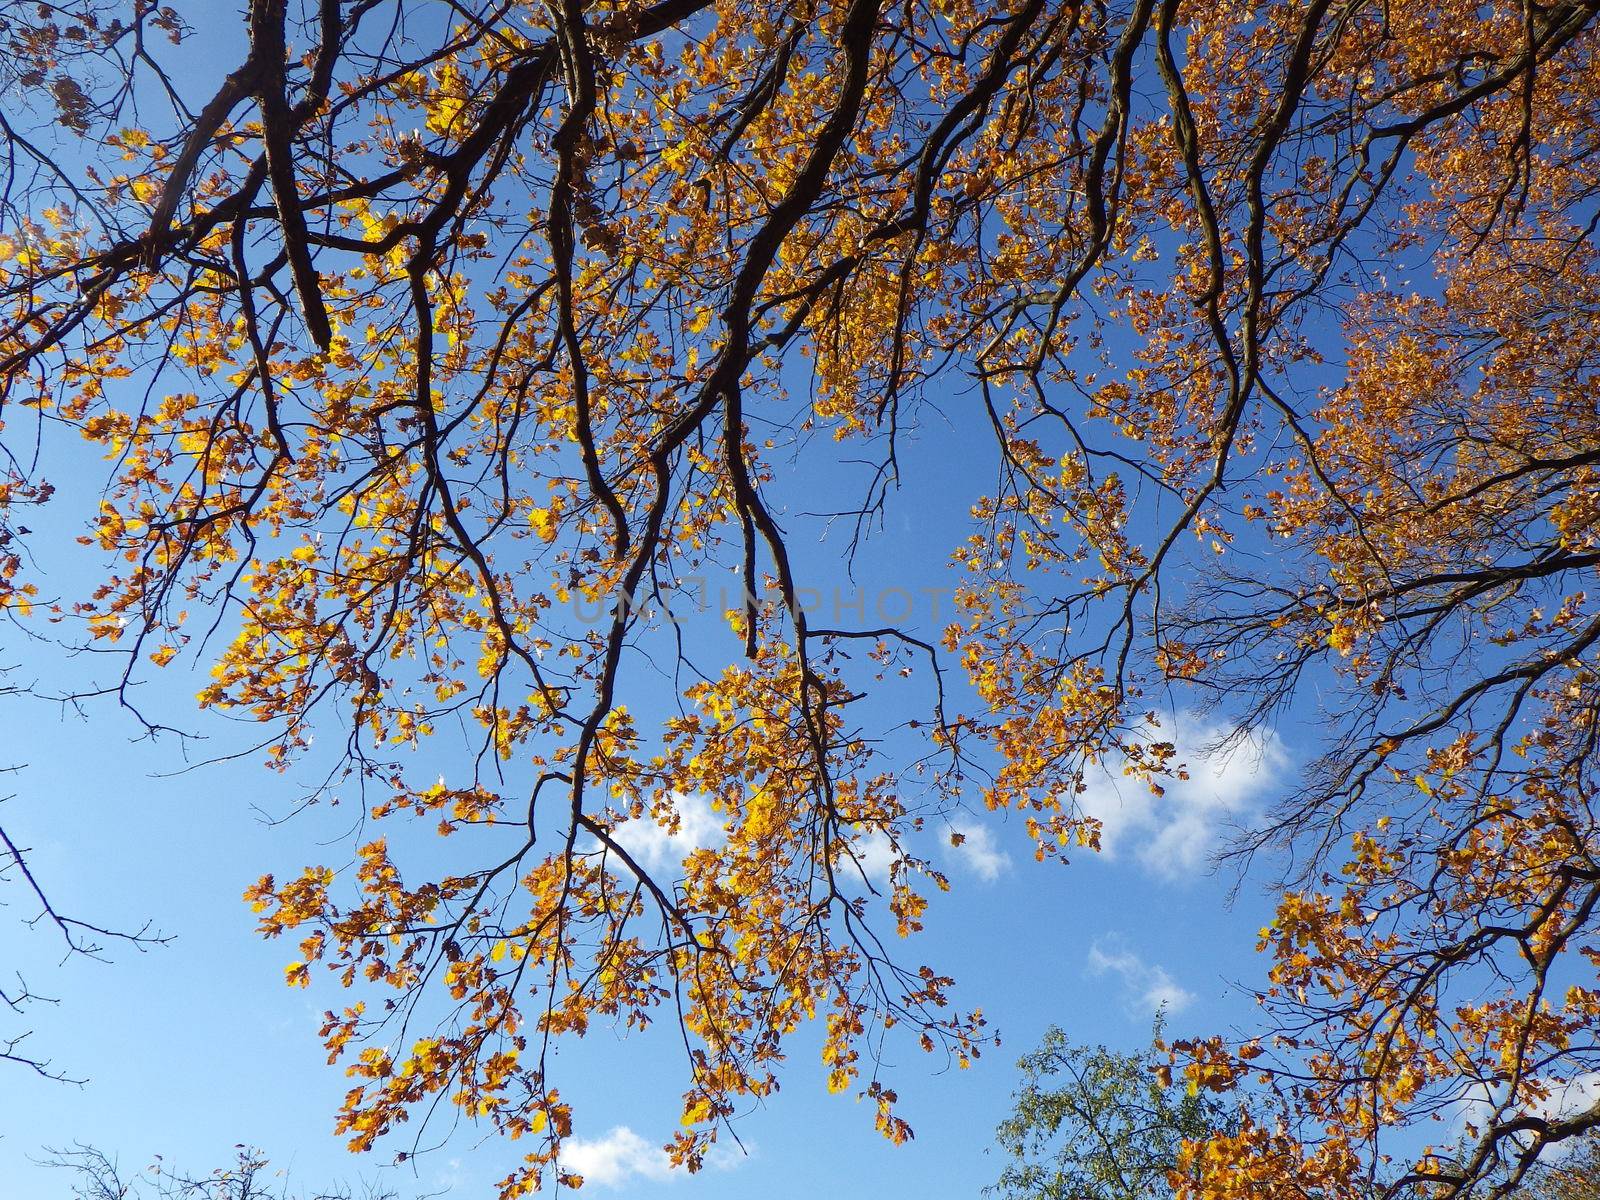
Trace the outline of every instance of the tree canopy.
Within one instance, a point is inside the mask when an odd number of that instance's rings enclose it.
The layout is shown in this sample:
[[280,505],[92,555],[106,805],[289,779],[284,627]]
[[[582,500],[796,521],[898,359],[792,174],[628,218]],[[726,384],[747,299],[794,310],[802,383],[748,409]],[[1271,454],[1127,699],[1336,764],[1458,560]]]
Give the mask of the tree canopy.
[[[918,839],[958,809],[1017,813],[1042,860],[1098,845],[1081,790],[1107,764],[1158,786],[1184,766],[1149,714],[1178,694],[1248,729],[1309,712],[1321,756],[1240,852],[1279,879],[1260,1040],[1189,1042],[1181,1066],[1198,1089],[1262,1079],[1279,1112],[1186,1146],[1186,1187],[1213,1200],[1363,1192],[1455,1197],[1515,1186],[1546,1149],[1600,1126],[1600,1108],[1554,1104],[1600,1067],[1595,797],[1600,466],[1596,2],[824,0],[777,7],[740,1],[250,0],[221,71],[181,58],[211,6],[110,0],[0,3],[4,191],[0,191],[0,603],[15,622],[121,656],[108,689],[157,729],[131,685],[183,657],[211,666],[199,703],[260,723],[269,764],[327,763],[327,730],[344,743],[325,782],[377,823],[353,870],[264,877],[248,891],[264,933],[297,941],[291,985],[328,971],[355,994],[323,1027],[329,1055],[355,1077],[337,1122],[359,1150],[441,1099],[532,1148],[506,1196],[547,1180],[571,1120],[549,1048],[600,1021],[681,1026],[687,1072],[675,1159],[693,1166],[741,1104],[769,1095],[796,1029],[822,1021],[829,1086],[866,1095],[886,1136],[907,1137],[878,1048],[901,1037],[966,1064],[985,1044],[983,1016],[953,1008],[949,975],[879,937],[917,932],[939,876]],[[817,607],[912,489],[905,446],[947,406],[974,415],[993,443],[936,485],[968,495],[972,522],[949,537],[962,584],[940,629]],[[49,605],[28,567],[35,505],[72,509],[101,574],[83,593]],[[625,822],[678,829],[689,801],[710,803],[720,832],[663,870],[629,851]],[[828,564],[796,549],[797,513],[776,499],[795,479],[828,480],[821,505],[854,534]],[[1491,1095],[1464,1159],[1413,1150],[1412,1127]],[[685,581],[720,569],[741,582],[729,608],[664,619]],[[109,461],[101,495],[53,495],[79,436]],[[478,861],[417,850],[419,832],[471,827]],[[467,731],[474,767],[440,777],[421,750]],[[869,845],[889,848],[886,883],[865,867]],[[831,467],[868,464],[848,493]]]
[[1570,1157],[1564,1156],[1544,1166],[1535,1177],[1535,1183],[1525,1191],[1530,1200],[1590,1200],[1600,1193],[1600,1144],[1591,1137]]
[[1170,1200],[1174,1193],[1172,1180],[1184,1142],[1201,1143],[1233,1125],[1231,1105],[1208,1091],[1186,1089],[1181,1078],[1175,1079],[1159,1041],[1162,1027],[1158,1023],[1156,1048],[1142,1053],[1120,1053],[1103,1046],[1074,1046],[1059,1028],[1050,1028],[1038,1048],[1020,1060],[1021,1080],[1012,1112],[998,1129],[998,1143],[1008,1160],[990,1194],[1009,1200]]

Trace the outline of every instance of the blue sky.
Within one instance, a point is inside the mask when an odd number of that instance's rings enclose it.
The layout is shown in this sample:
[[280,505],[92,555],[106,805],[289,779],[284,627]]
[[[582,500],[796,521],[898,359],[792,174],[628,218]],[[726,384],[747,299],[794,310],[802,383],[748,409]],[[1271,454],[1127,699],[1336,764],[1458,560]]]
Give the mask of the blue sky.
[[[357,1160],[331,1134],[332,1114],[347,1082],[324,1062],[315,1032],[323,1010],[349,1001],[333,981],[316,977],[309,991],[281,985],[291,945],[259,941],[240,891],[261,873],[349,860],[355,807],[316,807],[276,824],[296,806],[295,781],[261,768],[258,757],[192,769],[186,763],[246,744],[252,730],[192,710],[203,671],[183,658],[145,687],[147,708],[207,735],[188,749],[171,737],[136,741],[137,724],[108,704],[78,714],[32,699],[12,702],[8,758],[25,763],[0,814],[63,910],[123,927],[149,920],[175,941],[143,955],[117,949],[111,964],[61,959],[50,932],[22,928],[28,901],[11,888],[0,953],[60,1005],[34,1010],[35,1046],[88,1083],[79,1089],[9,1070],[0,1089],[0,1196],[64,1195],[66,1181],[33,1165],[43,1146],[90,1141],[137,1167],[155,1155],[196,1170],[225,1162],[239,1141],[257,1145],[306,1184],[381,1175],[400,1188],[480,1197],[516,1160],[516,1150],[470,1128],[429,1127],[430,1150],[412,1168],[383,1169],[405,1137]],[[801,1196],[869,1188],[884,1198],[977,1193],[1001,1168],[988,1149],[1016,1081],[1013,1063],[1055,1022],[1076,1039],[1132,1048],[1147,1040],[1156,1004],[1166,1004],[1174,1033],[1222,1031],[1252,1021],[1253,1004],[1230,984],[1259,977],[1254,937],[1267,917],[1259,892],[1247,886],[1230,908],[1231,877],[1210,875],[1207,861],[1231,822],[1247,821],[1293,780],[1295,739],[1273,737],[1207,762],[1203,750],[1224,728],[1186,715],[1176,729],[1195,775],[1157,800],[1135,785],[1105,777],[1083,799],[1106,823],[1106,851],[1080,854],[1069,867],[1035,863],[1019,819],[954,817],[968,837],[961,850],[940,850],[955,888],[934,898],[925,933],[903,949],[958,978],[957,1004],[982,1006],[1004,1043],[966,1072],[891,1042],[887,1077],[918,1136],[897,1149],[874,1133],[870,1105],[826,1093],[814,1033],[797,1038],[779,1095],[736,1125],[746,1151],[731,1146],[699,1177],[666,1172],[658,1148],[675,1128],[682,1063],[666,1029],[627,1037],[602,1029],[560,1051],[557,1082],[578,1110],[570,1161],[598,1196]],[[800,515],[843,482],[801,455],[776,484],[813,582],[847,596],[900,586],[930,604],[921,588],[945,586],[944,556],[965,533],[963,489],[978,473],[971,434],[959,420],[931,420],[904,450],[908,483],[852,580],[838,572],[835,543],[807,540],[821,525]],[[46,571],[65,593],[80,585],[94,564],[66,535],[104,466],[77,460],[55,474],[66,498],[43,525]],[[7,638],[18,678],[62,691],[106,674],[112,665]],[[651,829],[633,831],[641,854],[667,864],[678,848]],[[707,836],[713,821],[689,798],[683,839]],[[438,769],[449,771],[451,750],[437,738]]]
[[[342,831],[343,816],[323,809],[268,828],[250,810],[256,801],[270,806],[279,780],[249,763],[166,780],[151,776],[169,765],[160,747],[127,744],[109,731],[113,719],[55,722],[41,713],[29,722],[29,760],[4,817],[65,909],[108,922],[150,918],[176,941],[143,955],[118,952],[112,965],[73,960],[58,968],[50,935],[4,923],[5,961],[23,960],[29,981],[62,1003],[37,1011],[35,1039],[62,1070],[90,1077],[81,1089],[8,1070],[0,1096],[0,1178],[14,1182],[6,1197],[63,1194],[62,1181],[29,1165],[42,1146],[87,1140],[138,1164],[153,1154],[197,1168],[225,1161],[236,1141],[257,1144],[307,1182],[374,1174],[383,1157],[351,1158],[329,1131],[343,1077],[325,1065],[314,1033],[323,1008],[342,1003],[340,989],[320,979],[307,992],[280,984],[290,947],[255,940],[240,889],[267,865],[294,866]],[[1198,780],[1161,812],[1140,811],[1111,838],[1111,853],[1063,867],[1033,863],[1019,829],[987,825],[993,849],[953,864],[954,892],[934,903],[929,935],[910,948],[958,976],[960,1001],[982,1004],[1005,1042],[968,1071],[947,1071],[907,1047],[891,1074],[918,1138],[897,1149],[875,1135],[868,1107],[825,1091],[813,1036],[799,1038],[779,1095],[736,1127],[751,1153],[730,1152],[699,1177],[667,1177],[654,1150],[674,1129],[678,1077],[670,1043],[658,1036],[618,1038],[598,1028],[584,1045],[562,1048],[561,1083],[578,1107],[576,1158],[597,1193],[787,1196],[861,1187],[888,1198],[975,1192],[999,1172],[987,1150],[1016,1078],[1012,1064],[1054,1021],[1076,1039],[1134,1047],[1147,1037],[1156,1001],[1167,1001],[1175,1032],[1215,1030],[1249,1018],[1251,1006],[1228,987],[1258,970],[1251,944],[1264,915],[1249,892],[1228,912],[1224,884],[1195,861],[1215,832],[1207,815],[1220,799],[1248,803],[1266,794],[1237,767],[1217,790]],[[455,1184],[452,1195],[479,1196],[513,1159],[510,1149],[461,1130],[417,1166],[420,1185]],[[21,916],[26,901],[12,893],[9,916]]]
[[[64,912],[127,929],[148,921],[175,940],[144,955],[114,946],[110,964],[62,958],[48,929],[25,927],[31,904],[15,885],[0,893],[0,963],[15,964],[35,990],[61,1000],[30,1012],[33,1048],[88,1083],[76,1088],[0,1065],[0,1200],[65,1195],[67,1179],[36,1165],[44,1147],[91,1142],[136,1169],[155,1157],[197,1172],[227,1162],[236,1143],[257,1145],[305,1186],[378,1176],[402,1192],[484,1197],[520,1154],[471,1128],[430,1127],[431,1149],[402,1170],[383,1165],[410,1140],[392,1139],[371,1156],[352,1158],[330,1131],[345,1077],[326,1065],[316,1034],[322,1012],[350,998],[322,977],[304,992],[281,984],[293,946],[261,942],[239,893],[265,870],[287,874],[312,861],[348,862],[355,808],[318,806],[279,823],[296,805],[295,781],[261,769],[256,757],[189,769],[195,761],[248,744],[250,730],[192,707],[206,667],[184,657],[142,689],[150,711],[206,735],[203,743],[140,739],[137,723],[108,703],[76,712],[30,698],[9,702],[4,763],[27,764],[7,781],[0,818]],[[967,843],[941,851],[955,890],[934,898],[924,934],[905,953],[957,977],[959,1006],[981,1005],[1004,1042],[966,1072],[892,1043],[886,1075],[917,1138],[894,1148],[873,1131],[871,1105],[826,1093],[814,1031],[797,1038],[780,1094],[736,1124],[745,1151],[729,1145],[699,1177],[667,1172],[658,1148],[676,1128],[682,1062],[667,1029],[627,1037],[602,1029],[559,1052],[559,1084],[578,1112],[568,1160],[598,1196],[768,1197],[977,1195],[1002,1169],[989,1150],[1017,1079],[1013,1064],[1054,1022],[1076,1040],[1133,1048],[1147,1041],[1157,1004],[1166,1004],[1173,1033],[1223,1031],[1252,1021],[1254,1005],[1231,984],[1259,977],[1255,935],[1267,917],[1259,892],[1208,873],[1208,859],[1231,822],[1246,822],[1290,785],[1301,744],[1292,729],[1207,764],[1202,752],[1226,727],[1184,715],[1176,729],[1195,774],[1158,801],[1135,786],[1100,780],[1084,801],[1107,825],[1105,853],[1079,855],[1070,867],[1035,863],[1020,820],[957,818]],[[841,453],[825,436],[782,462],[774,492],[804,575],[824,596],[909,592],[926,630],[942,624],[922,589],[948,587],[947,555],[968,532],[967,507],[993,476],[992,443],[971,396],[957,391],[922,415],[920,432],[901,446],[906,488],[891,497],[885,527],[847,577],[838,564],[843,531],[807,514],[849,505],[863,476],[830,462]],[[47,586],[70,597],[95,575],[94,554],[73,545],[107,469],[82,455],[51,464],[60,495],[36,525]],[[105,678],[113,665],[91,656],[70,660],[7,629],[0,641],[14,680],[62,693]],[[187,50],[196,92],[233,61],[234,26],[221,22]],[[453,752],[441,744],[418,769],[450,771]],[[666,863],[674,850],[646,831],[640,849]],[[691,800],[685,836],[705,831]]]

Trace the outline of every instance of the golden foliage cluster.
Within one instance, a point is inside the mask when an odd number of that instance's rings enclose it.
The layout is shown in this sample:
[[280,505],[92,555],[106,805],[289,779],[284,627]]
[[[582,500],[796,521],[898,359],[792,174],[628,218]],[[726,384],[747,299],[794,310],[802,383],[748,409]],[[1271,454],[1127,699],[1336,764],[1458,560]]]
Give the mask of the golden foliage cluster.
[[[562,3],[251,0],[237,69],[186,106],[154,43],[186,35],[183,11],[80,1],[0,7],[7,87],[32,99],[3,129],[13,174],[0,214],[0,371],[8,461],[0,489],[0,606],[126,653],[126,675],[198,654],[212,665],[200,703],[264,723],[275,767],[304,759],[321,710],[340,710],[350,738],[331,779],[387,827],[349,869],[263,879],[249,891],[264,933],[303,939],[288,982],[305,986],[321,966],[369,997],[328,1018],[323,1036],[355,1080],[338,1120],[359,1149],[441,1097],[533,1148],[504,1195],[546,1180],[572,1118],[550,1074],[550,1045],[602,1022],[681,1025],[689,1070],[674,1160],[694,1166],[739,1106],[773,1092],[791,1034],[819,1016],[829,1087],[861,1090],[889,1138],[908,1137],[874,1053],[891,1027],[967,1062],[984,1044],[983,1016],[952,1009],[948,977],[904,964],[873,931],[915,933],[942,878],[916,847],[920,829],[963,805],[1021,812],[1041,859],[1099,843],[1077,799],[1090,772],[1120,763],[1155,787],[1183,766],[1145,717],[1168,687],[1220,705],[1248,726],[1315,711],[1323,755],[1242,852],[1294,850],[1266,953],[1263,1040],[1182,1048],[1195,1087],[1265,1086],[1277,1115],[1185,1148],[1179,1182],[1195,1198],[1446,1194],[1515,1184],[1542,1150],[1600,1124],[1553,1099],[1600,1066],[1595,794],[1600,486],[1599,70],[1593,2],[1054,0],[823,0],[778,8],[740,0]],[[844,503],[862,531],[896,500],[906,439],[945,402],[992,431],[998,482],[969,469],[939,485],[971,489],[971,535],[951,547],[963,580],[948,627],[824,623],[801,601],[815,579],[773,498],[799,472],[866,458],[872,482]],[[16,514],[50,493],[31,444],[67,430],[101,450],[112,474],[82,539],[108,564],[93,594],[33,618]],[[750,596],[684,630],[653,619],[647,601],[714,567],[734,572]],[[662,870],[630,854],[625,823],[677,830],[689,802],[710,804],[722,836]],[[1390,1135],[1485,1096],[1464,1154],[1390,1152]],[[446,873],[395,849],[416,826],[476,830],[481,860]],[[863,702],[910,672],[927,686],[924,714],[887,731]],[[417,764],[446,728],[473,731],[460,776],[421,781]],[[669,717],[644,677],[679,662]],[[871,846],[888,846],[887,883],[864,867]],[[414,1015],[432,1034],[383,1048]],[[622,596],[597,626],[574,612]]]

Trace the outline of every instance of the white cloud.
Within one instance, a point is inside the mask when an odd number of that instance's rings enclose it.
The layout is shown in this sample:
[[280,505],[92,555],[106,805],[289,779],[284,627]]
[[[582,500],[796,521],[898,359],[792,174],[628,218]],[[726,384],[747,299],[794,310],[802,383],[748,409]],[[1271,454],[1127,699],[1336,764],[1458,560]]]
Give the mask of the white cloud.
[[1145,962],[1116,938],[1101,938],[1093,943],[1087,955],[1088,968],[1091,975],[1101,977],[1111,974],[1119,978],[1128,997],[1129,1009],[1140,1015],[1152,1015],[1160,1008],[1170,1015],[1174,1015],[1190,1005],[1195,998],[1194,994],[1179,985],[1162,966]]
[[[1600,1103],[1600,1070],[1578,1074],[1554,1087],[1546,1099],[1528,1106],[1526,1113],[1549,1120],[1564,1119],[1585,1111]],[[1467,1095],[1453,1102],[1455,1113],[1454,1127],[1456,1136],[1466,1138],[1480,1135],[1488,1122],[1496,1120],[1497,1104],[1503,1102],[1504,1091],[1500,1088],[1498,1096],[1492,1095],[1486,1086],[1480,1085]],[[1570,1155],[1579,1143],[1574,1139],[1548,1146],[1541,1152],[1540,1160],[1544,1162],[1558,1162]],[[1499,1114],[1503,1120],[1511,1114]],[[1469,1124],[1474,1132],[1469,1133]]]
[[847,881],[858,881],[863,874],[868,883],[875,887],[887,884],[892,866],[898,857],[888,836],[882,829],[873,828],[852,834],[850,854],[840,854],[835,869],[844,873]]
[[991,829],[987,825],[974,824],[970,825],[952,825],[949,832],[962,838],[960,845],[952,845],[952,852],[964,868],[985,882],[993,882],[1012,865],[1010,856],[996,846]]
[[1593,1107],[1600,1099],[1600,1071],[1578,1074],[1553,1091],[1549,1098],[1533,1107],[1532,1112],[1547,1119],[1563,1119],[1575,1115]]
[[[1554,1090],[1546,1100],[1532,1107],[1533,1114],[1549,1119],[1562,1119],[1571,1117],[1590,1109],[1600,1102],[1600,1071],[1578,1074]],[[1541,1161],[1559,1162],[1578,1148],[1579,1142],[1574,1138],[1547,1147],[1541,1154]]]
[[465,1174],[463,1170],[463,1161],[458,1157],[449,1158],[444,1167],[435,1173],[433,1186],[441,1193],[449,1192],[465,1183]]
[[[1527,1107],[1528,1114],[1548,1120],[1563,1120],[1600,1104],[1600,1070],[1587,1070],[1553,1087],[1548,1097]],[[1497,1098],[1492,1098],[1485,1088],[1479,1088],[1476,1093],[1456,1101],[1456,1133],[1466,1136],[1469,1123],[1481,1134],[1485,1123],[1495,1119]],[[1543,1162],[1559,1162],[1576,1149],[1576,1141],[1566,1141],[1547,1147],[1539,1156]]]
[[626,1126],[616,1126],[599,1139],[567,1138],[562,1145],[559,1161],[562,1169],[580,1174],[589,1186],[618,1187],[636,1177],[658,1181],[671,1179],[672,1168],[664,1149],[650,1143]]
[[719,846],[725,837],[723,818],[712,809],[708,800],[700,795],[677,793],[673,798],[679,821],[676,832],[670,832],[648,812],[637,818],[621,822],[611,830],[611,837],[647,871],[656,874],[681,868],[684,858],[695,849]]
[[[614,1127],[602,1137],[594,1139],[571,1137],[563,1141],[560,1153],[560,1168],[583,1176],[586,1186],[616,1188],[638,1179],[660,1182],[676,1182],[681,1176],[672,1166],[665,1150],[661,1146],[650,1143],[626,1125]],[[740,1154],[716,1145],[706,1157],[706,1167],[716,1170],[732,1170],[743,1158]]]
[[1082,812],[1101,821],[1102,854],[1111,859],[1130,849],[1143,866],[1167,878],[1191,877],[1216,848],[1227,826],[1245,822],[1291,764],[1290,754],[1276,733],[1242,736],[1235,730],[1180,713],[1151,732],[1175,743],[1177,763],[1185,764],[1189,778],[1160,780],[1165,795],[1155,796],[1141,780],[1121,775],[1121,763],[1091,775],[1077,801]]
[[[653,876],[669,876],[681,868],[684,858],[695,849],[721,847],[727,839],[723,816],[712,809],[708,800],[701,795],[677,793],[673,799],[678,818],[678,831],[671,833],[647,811],[642,817],[622,821],[611,829],[611,838]],[[861,825],[849,830],[850,854],[840,852],[834,864],[843,884],[859,883],[863,874],[870,885],[880,888],[888,883],[891,868],[899,856],[886,832],[880,828]]]

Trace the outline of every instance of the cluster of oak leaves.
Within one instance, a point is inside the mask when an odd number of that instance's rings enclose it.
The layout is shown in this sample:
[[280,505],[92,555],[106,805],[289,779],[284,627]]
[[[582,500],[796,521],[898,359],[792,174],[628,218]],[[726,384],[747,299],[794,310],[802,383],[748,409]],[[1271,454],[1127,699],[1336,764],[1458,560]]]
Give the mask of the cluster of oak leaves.
[[[532,1149],[503,1194],[537,1188],[572,1127],[548,1051],[596,1023],[682,1027],[687,1081],[673,1160],[696,1167],[727,1120],[774,1089],[792,1034],[820,1019],[828,1087],[867,1095],[888,1138],[910,1136],[875,1060],[886,1033],[969,1062],[985,1044],[983,1016],[951,1009],[952,980],[879,937],[917,933],[939,875],[921,837],[958,809],[1017,813],[1041,860],[1098,844],[1076,795],[1106,765],[1155,786],[1184,768],[1145,716],[1175,689],[1249,726],[1312,704],[1324,754],[1244,851],[1289,862],[1267,931],[1260,1038],[1180,1043],[1170,1064],[1199,1088],[1250,1096],[1228,1130],[1184,1145],[1172,1186],[1205,1200],[1465,1194],[1514,1185],[1544,1151],[1600,1125],[1600,1112],[1554,1102],[1600,1067],[1600,836],[1593,811],[1600,613],[1589,593],[1600,557],[1600,274],[1595,253],[1600,86],[1593,3],[961,0],[450,5],[451,16],[402,0],[250,5],[236,72],[159,120],[167,78],[144,37],[195,14],[87,0],[0,21],[11,60],[30,63],[34,129],[6,128],[15,171],[0,232],[0,368],[8,462],[0,490],[0,602],[16,620],[127,652],[121,683],[190,655],[212,665],[199,702],[259,722],[272,766],[316,771],[382,828],[349,868],[264,878],[248,892],[266,934],[299,941],[288,982],[307,987],[323,970],[360,995],[322,1030],[355,1081],[337,1121],[362,1150],[441,1097]],[[944,628],[824,622],[799,602],[814,564],[779,496],[866,460],[859,489],[824,502],[861,536],[927,480],[901,474],[915,431],[945,408],[993,435],[991,464],[936,486],[971,489],[972,527],[954,538],[958,616]],[[85,544],[107,564],[94,594],[35,613],[21,514],[50,498],[49,465],[65,431],[89,439],[111,465]],[[708,800],[725,836],[654,875],[613,832],[630,820],[676,829],[683,795]],[[648,600],[709,569],[731,571],[750,597],[688,629],[652,620]],[[1478,1114],[1463,1144],[1395,1155],[1390,1147],[1470,1100]],[[447,741],[464,774],[433,781],[423,749]],[[892,848],[886,885],[861,867],[868,838]],[[422,839],[470,828],[471,861]],[[574,619],[578,601],[612,613],[597,626]]]

